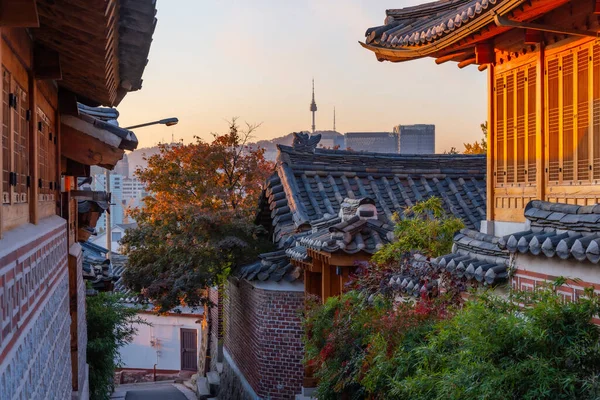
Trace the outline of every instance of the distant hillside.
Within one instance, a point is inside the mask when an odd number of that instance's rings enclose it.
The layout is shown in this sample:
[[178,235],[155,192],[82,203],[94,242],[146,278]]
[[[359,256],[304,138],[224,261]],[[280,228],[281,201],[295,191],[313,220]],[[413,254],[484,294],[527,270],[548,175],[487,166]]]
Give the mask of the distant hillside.
[[159,153],[159,149],[158,146],[151,147],[138,149],[132,152],[127,154],[129,165],[129,170],[130,176],[134,176],[133,175],[135,171],[138,167],[144,168],[147,166],[147,162],[143,159]]
[[[247,144],[252,147],[257,147],[265,148],[265,156],[268,160],[275,161],[277,153],[276,146],[281,144],[291,146],[293,142],[293,133],[286,134],[287,135],[269,140],[261,140]],[[138,149],[128,154],[130,176],[133,176],[133,174],[138,167],[144,168],[148,165],[144,158],[160,153],[158,146],[151,147]],[[345,148],[344,141],[344,137],[341,133],[334,131],[319,131],[315,132],[322,135],[320,146],[332,148],[337,145],[341,148]]]

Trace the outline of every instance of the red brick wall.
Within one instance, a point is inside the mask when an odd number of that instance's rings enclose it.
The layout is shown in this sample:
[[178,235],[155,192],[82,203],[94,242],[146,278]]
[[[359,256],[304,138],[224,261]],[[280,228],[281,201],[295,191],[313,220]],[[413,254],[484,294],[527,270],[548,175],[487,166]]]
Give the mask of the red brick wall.
[[300,312],[304,306],[304,292],[290,291],[273,291],[256,288],[246,281],[235,282],[231,280],[225,298],[224,314],[225,348],[243,375],[259,397],[274,399],[291,399],[301,391],[303,376],[302,358],[303,358],[302,330]]

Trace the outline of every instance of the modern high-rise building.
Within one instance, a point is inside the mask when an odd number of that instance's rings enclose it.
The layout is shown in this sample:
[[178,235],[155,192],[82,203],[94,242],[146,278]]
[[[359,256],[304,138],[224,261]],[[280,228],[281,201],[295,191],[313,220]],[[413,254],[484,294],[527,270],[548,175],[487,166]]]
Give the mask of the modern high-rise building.
[[117,163],[113,172],[114,173],[120,175],[121,175],[125,178],[129,178],[129,164],[127,154],[124,154],[122,159],[118,162]]
[[140,207],[142,204],[142,199],[148,195],[145,185],[141,181],[134,177],[135,178],[124,178],[122,181],[122,199],[125,207]]
[[397,153],[398,145],[397,135],[392,132],[347,132],[345,135],[345,147],[354,151],[363,152],[386,153]]
[[[112,226],[123,223],[124,219],[123,194],[123,176],[119,174],[110,173],[110,183],[111,203],[110,212],[111,224]],[[92,190],[97,191],[106,191],[106,178],[105,174],[98,174],[93,177]],[[103,213],[96,226],[96,230],[106,230],[106,217],[107,213]]]
[[435,125],[425,124],[416,124],[414,125],[399,125],[395,126],[393,131],[397,136],[397,152],[401,154],[435,154]]

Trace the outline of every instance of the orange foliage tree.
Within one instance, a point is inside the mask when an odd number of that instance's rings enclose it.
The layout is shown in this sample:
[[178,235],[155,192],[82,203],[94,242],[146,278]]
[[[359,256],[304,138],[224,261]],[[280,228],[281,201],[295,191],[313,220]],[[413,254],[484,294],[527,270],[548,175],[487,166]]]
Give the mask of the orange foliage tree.
[[160,144],[160,154],[148,157],[148,168],[136,171],[137,176],[145,184],[150,195],[144,199],[144,207],[132,210],[131,214],[139,226],[129,231],[121,243],[128,257],[128,266],[123,275],[126,285],[154,302],[160,312],[164,312],[182,305],[195,307],[206,303],[204,289],[222,282],[231,269],[250,261],[269,246],[264,230],[253,224],[253,214],[266,179],[275,166],[264,158],[264,149],[248,147],[247,142],[258,125],[248,125],[242,130],[233,118],[225,135],[214,134],[212,143],[208,143],[197,137],[195,142],[190,144]]
[[480,142],[466,143],[462,143],[465,147],[464,154],[487,154],[487,121],[480,125],[481,131],[483,133],[483,137]]
[[483,134],[483,138],[479,141],[472,143],[464,143],[465,149],[464,154],[487,154],[487,122],[480,124],[480,127]]

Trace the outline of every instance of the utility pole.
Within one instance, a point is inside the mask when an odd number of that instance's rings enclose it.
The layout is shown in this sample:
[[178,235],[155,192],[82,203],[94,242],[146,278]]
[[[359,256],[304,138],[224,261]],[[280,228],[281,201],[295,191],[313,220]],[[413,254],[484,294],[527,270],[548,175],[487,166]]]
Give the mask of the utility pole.
[[108,193],[110,201],[108,203],[108,208],[105,214],[106,228],[106,238],[107,258],[111,260],[112,235],[111,228],[112,230],[111,223],[111,215],[110,211],[111,207],[112,196],[110,196],[110,170],[105,168],[105,184],[106,192]]

